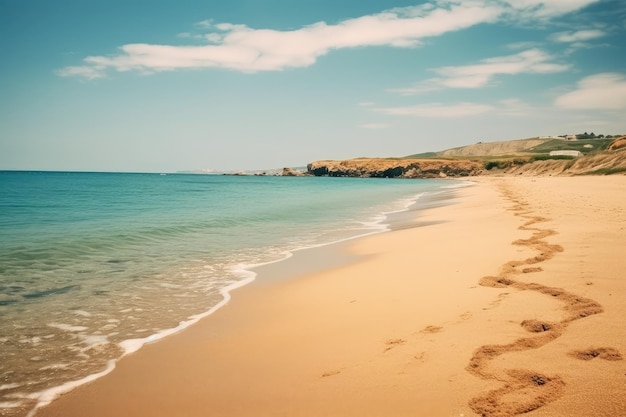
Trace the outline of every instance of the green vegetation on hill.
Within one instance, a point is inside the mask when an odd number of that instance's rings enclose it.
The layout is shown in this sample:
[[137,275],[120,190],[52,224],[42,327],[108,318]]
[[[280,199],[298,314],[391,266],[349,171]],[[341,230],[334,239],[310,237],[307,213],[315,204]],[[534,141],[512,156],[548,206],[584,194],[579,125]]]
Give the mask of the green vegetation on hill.
[[[314,175],[358,177],[382,177],[429,178],[468,176],[488,174],[491,170],[492,175],[609,175],[626,173],[626,136],[614,138],[596,136],[594,139],[578,140],[550,137],[539,137],[506,141],[482,142],[437,152],[427,152],[394,158],[356,158],[348,160],[335,160],[315,161],[307,166],[308,173]],[[578,151],[567,155],[549,155],[553,151]]]
[[608,168],[602,168],[585,173],[585,175],[612,175],[617,174],[626,173],[626,167],[612,167]]
[[579,151],[584,154],[587,154],[596,151],[605,150],[612,141],[614,139],[595,139],[583,140],[569,141],[554,139],[537,146],[528,149],[527,152],[538,153],[548,153],[552,151],[563,150],[574,150]]
[[486,170],[490,170],[494,168],[503,169],[511,168],[511,167],[523,165],[537,161],[552,160],[574,160],[575,156],[561,155],[550,156],[549,154],[539,154],[525,157],[494,157],[484,160],[483,163]]
[[[550,155],[550,152],[567,150],[578,151],[582,154],[590,157],[604,154],[610,144],[614,141],[615,137],[610,136],[586,134],[576,136],[586,136],[590,139],[567,140],[563,139],[533,138],[508,141],[488,142],[480,142],[470,145],[437,152],[428,152],[410,155],[403,158],[410,159],[433,159],[468,160],[481,163],[486,170],[496,169],[514,169],[521,166],[538,161],[569,160],[571,165],[578,159],[574,156],[564,155]],[[612,167],[598,170],[598,174],[602,174],[622,172],[623,168],[621,166],[617,168]]]
[[606,134],[608,135],[600,134],[597,135],[592,132],[591,133],[583,132],[585,133],[580,133],[575,135],[577,139],[581,140],[582,139],[590,139],[615,138],[623,135],[614,135]]
[[427,159],[438,158],[439,156],[437,152],[427,152],[423,153],[415,154],[404,157],[404,158],[411,159]]
[[507,159],[510,157],[523,157],[533,155],[544,154],[548,155],[551,151],[564,150],[574,150],[579,151],[583,154],[588,154],[606,150],[608,146],[614,138],[600,138],[601,134],[593,139],[575,140],[534,138],[517,140],[492,142],[480,142],[466,146],[449,149],[437,152],[427,152],[409,155],[404,157],[408,159],[431,159],[435,158],[458,159],[491,159],[495,157],[499,159]]

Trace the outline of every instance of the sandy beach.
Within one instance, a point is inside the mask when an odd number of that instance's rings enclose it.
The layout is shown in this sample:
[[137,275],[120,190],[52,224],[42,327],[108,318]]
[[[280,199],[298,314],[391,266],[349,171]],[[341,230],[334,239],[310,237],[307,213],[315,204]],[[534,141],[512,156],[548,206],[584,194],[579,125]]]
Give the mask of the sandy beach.
[[121,360],[113,372],[65,395],[37,411],[36,417],[163,416],[510,416],[625,416],[626,408],[626,176],[589,177],[478,178],[475,186],[457,189],[452,204],[413,212],[417,218],[396,230],[297,253],[291,259],[260,269],[256,282],[234,292],[231,302],[214,314],[175,335],[149,345]]

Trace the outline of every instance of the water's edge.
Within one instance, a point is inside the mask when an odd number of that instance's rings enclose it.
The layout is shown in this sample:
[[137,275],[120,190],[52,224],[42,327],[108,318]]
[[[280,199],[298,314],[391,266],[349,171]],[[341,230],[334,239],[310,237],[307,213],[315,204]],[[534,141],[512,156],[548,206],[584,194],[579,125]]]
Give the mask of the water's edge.
[[[119,343],[123,352],[120,357],[109,360],[105,369],[77,380],[67,382],[62,385],[31,394],[28,399],[35,401],[34,407],[28,412],[27,417],[34,417],[39,409],[49,404],[61,395],[69,392],[80,386],[98,379],[108,374],[114,370],[118,361],[130,354],[137,352],[145,345],[175,334],[211,315],[231,301],[233,291],[241,288],[261,279],[274,283],[281,278],[289,277],[293,278],[317,271],[326,269],[350,262],[352,258],[344,257],[335,264],[331,261],[306,267],[300,264],[301,260],[307,257],[310,251],[318,249],[328,249],[334,245],[343,244],[353,240],[375,234],[428,225],[419,221],[419,212],[450,204],[454,204],[452,200],[456,197],[456,189],[474,185],[471,181],[451,180],[451,184],[441,187],[435,191],[429,191],[421,193],[407,203],[405,208],[394,212],[382,213],[380,219],[370,224],[370,231],[338,240],[295,249],[282,254],[282,258],[261,264],[238,265],[233,271],[244,278],[218,290],[222,299],[205,312],[193,315],[180,322],[178,326],[163,330],[144,338],[125,340]],[[298,264],[295,268],[286,268],[286,261]]]

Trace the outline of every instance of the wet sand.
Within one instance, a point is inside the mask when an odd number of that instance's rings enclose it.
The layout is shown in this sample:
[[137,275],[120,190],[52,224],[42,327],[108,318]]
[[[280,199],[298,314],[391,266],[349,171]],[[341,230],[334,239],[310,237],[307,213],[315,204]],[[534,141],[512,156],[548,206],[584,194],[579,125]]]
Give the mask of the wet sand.
[[147,346],[120,361],[115,371],[62,397],[37,412],[37,416],[416,416],[511,416],[524,413],[529,416],[626,416],[626,235],[626,176],[559,178],[483,178],[474,186],[456,191],[455,204],[414,212],[418,221],[385,233],[299,253],[290,260],[261,269],[257,282],[234,292],[231,302],[211,316],[173,336]]

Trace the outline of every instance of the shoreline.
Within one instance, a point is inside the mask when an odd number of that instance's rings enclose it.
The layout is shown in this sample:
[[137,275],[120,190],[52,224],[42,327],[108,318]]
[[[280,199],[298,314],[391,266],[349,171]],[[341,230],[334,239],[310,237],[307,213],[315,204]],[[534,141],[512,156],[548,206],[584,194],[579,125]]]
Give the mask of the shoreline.
[[[497,388],[501,372],[486,371],[477,375],[465,369],[481,346],[504,345],[529,333],[510,319],[524,313],[524,302],[531,302],[533,310],[558,319],[562,313],[547,298],[522,289],[479,286],[481,277],[496,276],[510,260],[534,257],[535,247],[510,244],[529,239],[529,230],[519,230],[520,219],[510,207],[512,201],[495,188],[498,179],[481,179],[478,186],[458,189],[458,204],[418,212],[417,227],[409,226],[344,242],[340,246],[350,252],[327,269],[318,265],[334,251],[318,251],[318,261],[309,250],[293,261],[301,266],[305,258],[315,267],[295,275],[282,260],[283,278],[257,280],[237,291],[237,298],[201,321],[120,361],[116,370],[96,381],[80,387],[36,412],[36,416],[124,415],[205,415],[208,409],[219,415],[409,415],[473,415],[472,400]],[[546,258],[530,275],[542,275],[556,261]],[[533,413],[541,413],[561,403],[556,398]],[[512,193],[535,180],[529,178],[516,181]],[[623,395],[611,404],[625,411]],[[626,347],[616,341],[611,348],[623,354]],[[563,340],[584,319],[572,325],[558,340]],[[569,378],[561,377],[566,384],[560,398],[568,394]],[[559,384],[544,380],[538,387],[553,387]],[[501,363],[503,354],[489,358],[490,363]],[[601,361],[623,367],[623,361]],[[277,274],[261,267],[259,274]],[[549,236],[540,237],[551,241],[559,239]],[[415,249],[418,242],[428,243]],[[548,362],[536,359],[543,366]]]
[[[398,227],[412,227],[410,218],[404,221],[410,214],[435,206],[429,194],[448,194],[444,199],[454,198],[451,194],[454,190],[471,185],[471,181],[455,180],[456,184],[443,186],[435,191],[426,191],[405,200],[405,207],[391,212],[383,212],[374,220],[365,223],[361,233],[334,241],[294,249],[284,253],[282,258],[259,264],[243,264],[232,271],[244,278],[218,290],[223,299],[206,311],[188,317],[180,322],[178,326],[165,329],[144,338],[124,340],[118,344],[123,353],[120,357],[109,360],[105,369],[77,380],[69,381],[61,385],[31,395],[27,398],[35,401],[34,409],[27,408],[29,417],[33,416],[41,409],[60,397],[83,385],[88,384],[114,371],[118,362],[124,358],[141,350],[144,346],[178,334],[213,314],[231,302],[233,292],[258,281],[259,274],[271,276],[267,281],[269,285],[279,277],[304,275],[318,269],[323,270],[339,266],[353,260],[344,248],[350,241],[377,234],[387,232]],[[341,248],[342,256],[334,256],[334,248]],[[316,260],[316,264],[323,263],[322,267],[311,264],[311,258]]]
[[355,241],[372,236],[404,229],[422,227],[432,223],[420,220],[421,215],[430,210],[455,204],[454,200],[458,198],[454,191],[473,186],[474,182],[455,179],[456,184],[441,187],[436,191],[429,191],[418,195],[403,209],[381,214],[381,219],[375,222],[376,226],[369,231],[339,240],[318,245],[300,248],[290,251],[284,258],[258,265],[244,266],[241,271],[252,273],[256,276],[249,284],[263,285],[272,285],[285,279],[292,279],[348,265],[359,260],[359,255],[350,252],[349,246]]

